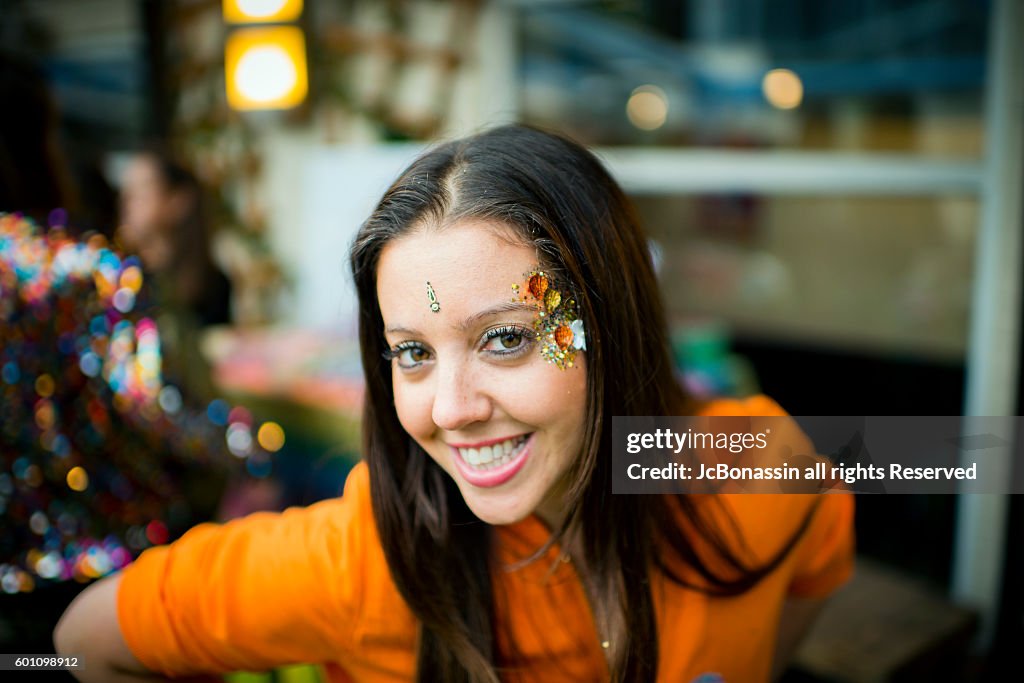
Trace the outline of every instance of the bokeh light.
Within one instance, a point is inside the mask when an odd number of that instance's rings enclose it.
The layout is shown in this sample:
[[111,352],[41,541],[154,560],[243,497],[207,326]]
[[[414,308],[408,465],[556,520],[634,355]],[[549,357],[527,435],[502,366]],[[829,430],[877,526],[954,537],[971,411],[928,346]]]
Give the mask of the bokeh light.
[[642,85],[633,90],[626,107],[627,115],[631,123],[636,127],[642,130],[655,130],[664,125],[668,114],[668,98],[662,89],[653,85]]
[[284,27],[241,29],[234,31],[228,38],[225,45],[225,60],[227,95],[230,106],[237,110],[286,109],[297,106],[303,102],[307,94],[308,84],[304,36],[297,27]]
[[48,374],[43,374],[36,377],[35,388],[39,396],[46,398],[52,396],[55,389],[55,384],[53,378]]
[[161,545],[167,543],[168,539],[168,530],[165,524],[158,520],[152,520],[146,527],[145,534],[150,543],[154,545]]
[[68,485],[71,489],[79,492],[83,491],[88,487],[89,479],[88,475],[83,467],[77,466],[68,471],[67,480]]
[[796,73],[788,69],[779,68],[772,70],[765,74],[762,83],[762,90],[767,101],[773,106],[780,109],[792,109],[797,107],[801,104],[803,97],[803,83]]
[[223,17],[226,23],[250,23],[285,22],[297,19],[303,10],[303,0],[223,0],[222,7]]
[[279,450],[283,447],[285,440],[285,434],[283,429],[276,422],[265,422],[260,427],[257,434],[257,439],[260,446],[265,450],[269,452],[275,452]]

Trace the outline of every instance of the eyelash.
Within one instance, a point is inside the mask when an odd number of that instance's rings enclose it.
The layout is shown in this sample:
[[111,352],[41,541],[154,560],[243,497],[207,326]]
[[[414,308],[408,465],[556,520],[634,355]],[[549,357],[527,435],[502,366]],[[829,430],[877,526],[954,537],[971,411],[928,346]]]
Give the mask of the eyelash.
[[[405,341],[385,350],[382,354],[385,360],[389,361],[400,358],[405,351],[419,349],[426,351],[425,347],[417,342],[409,341]],[[408,366],[403,365],[399,360],[399,366],[408,369],[416,367],[423,361]]]
[[[513,349],[502,351],[486,351],[493,356],[504,359],[510,359],[518,357],[525,353],[532,347],[537,335],[533,330],[527,327],[514,325],[506,325],[491,329],[484,333],[481,346],[485,346],[492,340],[510,334],[520,335],[523,342]],[[409,365],[403,365],[400,358],[405,351],[418,350],[428,351],[424,345],[415,341],[403,341],[384,351],[382,355],[387,362],[399,358],[399,367],[409,370],[419,367],[423,361],[416,362]]]
[[532,347],[537,335],[533,330],[527,327],[512,325],[506,325],[501,327],[492,329],[487,331],[484,336],[484,345],[493,340],[504,336],[508,334],[514,334],[518,335],[522,338],[522,342],[514,348],[503,351],[491,351],[491,353],[504,358],[512,358],[520,356]]

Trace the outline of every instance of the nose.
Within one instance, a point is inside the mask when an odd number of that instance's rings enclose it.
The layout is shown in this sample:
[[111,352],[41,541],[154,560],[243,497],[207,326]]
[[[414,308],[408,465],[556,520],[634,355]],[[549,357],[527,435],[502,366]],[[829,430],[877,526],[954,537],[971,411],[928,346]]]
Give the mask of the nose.
[[473,368],[461,363],[439,363],[436,367],[436,383],[432,411],[433,422],[440,428],[446,431],[457,431],[476,422],[484,422],[490,419],[493,408],[491,398],[483,388]]

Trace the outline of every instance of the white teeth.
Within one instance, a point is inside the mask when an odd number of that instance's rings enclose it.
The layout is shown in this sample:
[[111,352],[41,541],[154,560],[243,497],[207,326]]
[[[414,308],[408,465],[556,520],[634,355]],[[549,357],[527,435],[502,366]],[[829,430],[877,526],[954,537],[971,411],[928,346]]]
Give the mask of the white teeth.
[[483,470],[489,470],[509,463],[519,452],[527,439],[528,435],[511,439],[495,444],[478,448],[459,448],[458,451],[465,462],[474,467]]

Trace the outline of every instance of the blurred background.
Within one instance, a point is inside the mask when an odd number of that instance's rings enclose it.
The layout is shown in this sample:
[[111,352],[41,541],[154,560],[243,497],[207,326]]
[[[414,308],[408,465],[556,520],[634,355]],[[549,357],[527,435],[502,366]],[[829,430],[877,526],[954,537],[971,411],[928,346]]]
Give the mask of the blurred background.
[[[5,61],[1,211],[21,211],[77,240],[103,239],[128,255],[117,273],[138,266],[152,284],[166,359],[160,387],[173,387],[186,408],[210,434],[183,449],[227,448],[222,486],[175,519],[181,524],[336,496],[357,453],[361,382],[354,337],[355,300],[345,262],[349,241],[391,179],[428,144],[504,122],[525,122],[562,132],[594,148],[634,200],[645,224],[668,306],[679,376],[697,395],[768,393],[794,415],[1019,415],[1024,57],[1024,4],[1017,0],[450,0],[0,0],[0,43]],[[793,681],[1007,680],[1019,678],[1020,664],[1009,657],[1024,640],[1024,506],[1017,496],[859,496],[857,518],[861,572],[832,604],[786,679]],[[47,534],[64,494],[25,504],[32,464],[8,447],[0,476],[0,509],[10,530],[37,520],[35,537],[3,548],[0,650],[49,652],[47,622],[88,581],[128,559],[91,565],[74,539],[103,535],[86,527]],[[131,554],[168,536],[143,533],[172,513],[156,502],[147,515],[131,509],[113,533]],[[17,368],[25,337],[8,309],[7,361]],[[36,149],[21,144],[28,120],[45,120]],[[313,669],[275,673],[282,680],[317,680]],[[95,400],[117,403],[118,387],[107,381]],[[59,573],[40,560],[59,553],[70,568]],[[181,473],[173,475],[185,497],[195,482]],[[1005,452],[1006,477],[1022,466]],[[18,185],[37,166],[42,180]],[[98,476],[93,488],[115,490]],[[167,469],[155,458],[149,475]]]

